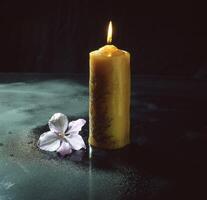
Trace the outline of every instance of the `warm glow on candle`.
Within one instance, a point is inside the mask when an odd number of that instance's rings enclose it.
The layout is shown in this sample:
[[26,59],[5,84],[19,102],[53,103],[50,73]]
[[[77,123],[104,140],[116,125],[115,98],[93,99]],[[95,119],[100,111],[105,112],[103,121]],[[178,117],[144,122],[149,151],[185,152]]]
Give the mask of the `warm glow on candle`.
[[130,142],[130,102],[131,90],[130,67],[130,54],[126,51],[122,50],[111,44],[112,40],[112,23],[110,20],[108,28],[107,40],[107,44],[101,47],[97,50],[90,52],[90,61],[89,96],[89,137],[88,141],[91,146],[102,149],[113,149],[113,150],[121,148],[129,144]]
[[108,29],[107,40],[107,44],[111,44],[112,40],[112,21],[110,21],[109,24]]

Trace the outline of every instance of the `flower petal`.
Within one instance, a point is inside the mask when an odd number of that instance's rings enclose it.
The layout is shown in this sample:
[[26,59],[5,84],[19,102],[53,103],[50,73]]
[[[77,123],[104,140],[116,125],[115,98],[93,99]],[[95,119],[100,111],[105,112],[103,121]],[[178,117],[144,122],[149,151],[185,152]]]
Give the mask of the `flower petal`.
[[63,140],[62,141],[61,145],[58,149],[57,152],[61,154],[63,156],[67,155],[72,153],[72,149],[71,146],[67,141]]
[[57,133],[65,133],[66,130],[68,125],[68,120],[67,116],[61,113],[55,113],[50,119],[48,123],[50,130]]
[[49,131],[44,133],[40,136],[40,137],[38,141],[37,145],[41,150],[50,151],[56,151],[60,146],[60,140],[59,140],[57,135],[55,135],[57,134],[51,131]]
[[78,135],[73,135],[65,136],[65,137],[69,143],[71,145],[72,149],[76,150],[80,150],[81,148],[85,148],[86,150],[86,146],[85,143],[80,135],[76,134]]
[[86,121],[87,120],[81,119],[77,119],[79,120],[72,121],[69,123],[69,127],[67,132],[66,133],[66,134],[70,134],[70,135],[74,134],[78,134],[79,132],[80,130],[81,132],[82,127],[85,125]]

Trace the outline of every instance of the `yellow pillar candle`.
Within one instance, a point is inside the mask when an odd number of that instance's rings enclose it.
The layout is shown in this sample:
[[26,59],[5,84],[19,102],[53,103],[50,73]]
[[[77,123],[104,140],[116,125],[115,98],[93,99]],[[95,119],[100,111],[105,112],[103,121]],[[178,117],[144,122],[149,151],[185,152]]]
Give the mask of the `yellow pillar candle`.
[[112,23],[110,22],[108,30],[107,44],[99,49],[92,52],[90,52],[90,69],[89,92],[89,144],[95,147],[103,149],[116,149],[121,148],[129,144],[130,140],[130,90],[131,86],[130,73],[130,54],[127,52],[119,49],[113,45],[110,44],[112,40]]

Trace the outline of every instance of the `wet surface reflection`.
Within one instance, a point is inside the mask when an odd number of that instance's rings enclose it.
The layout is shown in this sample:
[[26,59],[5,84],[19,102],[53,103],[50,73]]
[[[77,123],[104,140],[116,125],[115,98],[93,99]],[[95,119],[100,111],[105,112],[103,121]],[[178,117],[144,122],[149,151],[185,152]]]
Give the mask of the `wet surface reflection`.
[[38,79],[27,81],[22,80],[3,81],[0,85],[0,107],[1,111],[0,138],[0,200],[13,199],[17,200],[28,199],[37,199],[41,200],[58,199],[115,199],[180,199],[193,198],[197,199],[204,194],[204,175],[207,167],[206,163],[207,121],[205,116],[207,112],[207,96],[203,91],[205,84],[181,81],[148,79],[134,80],[132,96],[131,117],[131,144],[122,149],[114,151],[106,151],[87,146],[87,150],[74,151],[71,155],[64,158],[59,157],[56,153],[50,153],[41,151],[35,146],[40,134],[48,130],[47,121],[54,112],[62,112],[68,115],[70,121],[81,117],[87,119],[87,124],[80,133],[88,146],[88,90],[86,81],[75,78],[68,80],[64,78],[59,80],[54,77],[46,80]]

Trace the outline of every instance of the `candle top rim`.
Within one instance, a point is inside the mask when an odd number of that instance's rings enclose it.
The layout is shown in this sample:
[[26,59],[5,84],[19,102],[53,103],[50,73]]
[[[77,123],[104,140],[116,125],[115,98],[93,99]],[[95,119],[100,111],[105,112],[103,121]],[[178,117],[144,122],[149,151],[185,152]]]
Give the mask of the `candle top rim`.
[[92,55],[102,55],[107,57],[118,56],[122,55],[129,54],[128,52],[117,48],[116,46],[107,44],[107,45],[104,46],[99,48],[100,49],[95,50],[89,53]]

